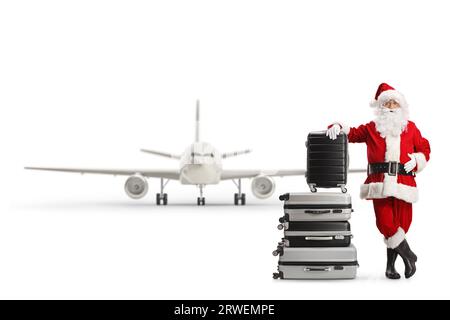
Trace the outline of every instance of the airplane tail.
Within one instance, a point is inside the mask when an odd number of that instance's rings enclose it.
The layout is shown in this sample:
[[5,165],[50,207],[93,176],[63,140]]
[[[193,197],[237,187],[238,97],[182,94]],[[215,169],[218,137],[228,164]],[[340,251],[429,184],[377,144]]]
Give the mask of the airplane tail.
[[197,100],[196,107],[196,121],[195,138],[195,142],[199,142],[200,140],[200,134],[199,130],[200,124],[200,111],[199,100]]
[[[181,155],[177,155],[153,150],[145,149],[141,149],[140,151],[142,152],[151,154],[168,158],[176,159],[180,160],[181,159]],[[197,100],[196,105],[196,114],[195,135],[195,142],[199,142],[200,140],[200,134],[199,130],[200,124],[200,111],[199,100]]]

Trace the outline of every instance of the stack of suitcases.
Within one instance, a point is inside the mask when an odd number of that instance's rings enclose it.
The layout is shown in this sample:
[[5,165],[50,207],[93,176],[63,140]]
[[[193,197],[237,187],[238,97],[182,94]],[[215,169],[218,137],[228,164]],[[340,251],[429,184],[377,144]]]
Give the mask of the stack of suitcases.
[[[356,249],[351,243],[352,235],[349,221],[353,209],[350,195],[346,193],[346,189],[348,162],[348,142],[345,134],[340,134],[336,140],[330,140],[323,131],[308,134],[307,149],[307,182],[312,193],[289,193],[280,196],[280,200],[284,201],[284,216],[280,218],[279,230],[284,230],[284,236],[273,253],[275,256],[279,256],[278,271],[272,275],[276,279],[350,279],[355,278],[358,265]],[[341,192],[316,193],[317,188],[341,188]]]

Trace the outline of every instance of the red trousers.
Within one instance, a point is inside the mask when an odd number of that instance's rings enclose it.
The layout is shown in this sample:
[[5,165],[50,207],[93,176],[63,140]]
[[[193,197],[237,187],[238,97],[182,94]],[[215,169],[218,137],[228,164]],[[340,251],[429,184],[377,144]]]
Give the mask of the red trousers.
[[400,226],[406,233],[411,225],[412,219],[412,204],[399,199],[392,197],[388,198],[380,199],[373,199],[373,204],[376,217],[376,223],[379,230],[385,237],[386,239],[393,236],[397,231]]

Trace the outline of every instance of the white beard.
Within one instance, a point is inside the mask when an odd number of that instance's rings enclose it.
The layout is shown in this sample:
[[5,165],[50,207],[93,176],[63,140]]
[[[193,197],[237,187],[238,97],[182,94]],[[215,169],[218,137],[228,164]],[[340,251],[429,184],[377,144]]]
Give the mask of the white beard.
[[374,121],[376,125],[377,130],[384,139],[387,136],[398,136],[405,130],[408,123],[408,119],[409,117],[407,108],[402,108],[402,107],[392,110],[380,106],[375,109],[375,113],[376,117]]

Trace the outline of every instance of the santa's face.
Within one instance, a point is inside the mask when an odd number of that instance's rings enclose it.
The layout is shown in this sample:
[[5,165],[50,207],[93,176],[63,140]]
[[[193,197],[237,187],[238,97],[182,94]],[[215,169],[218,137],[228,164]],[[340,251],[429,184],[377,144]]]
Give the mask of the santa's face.
[[382,104],[382,107],[392,110],[400,108],[400,104],[395,100],[394,99],[390,99]]
[[375,109],[375,113],[376,117],[374,121],[376,125],[377,130],[381,135],[382,137],[391,136],[398,136],[405,129],[408,122],[408,114],[407,109],[402,108],[400,104],[396,100],[390,99],[379,106]]

